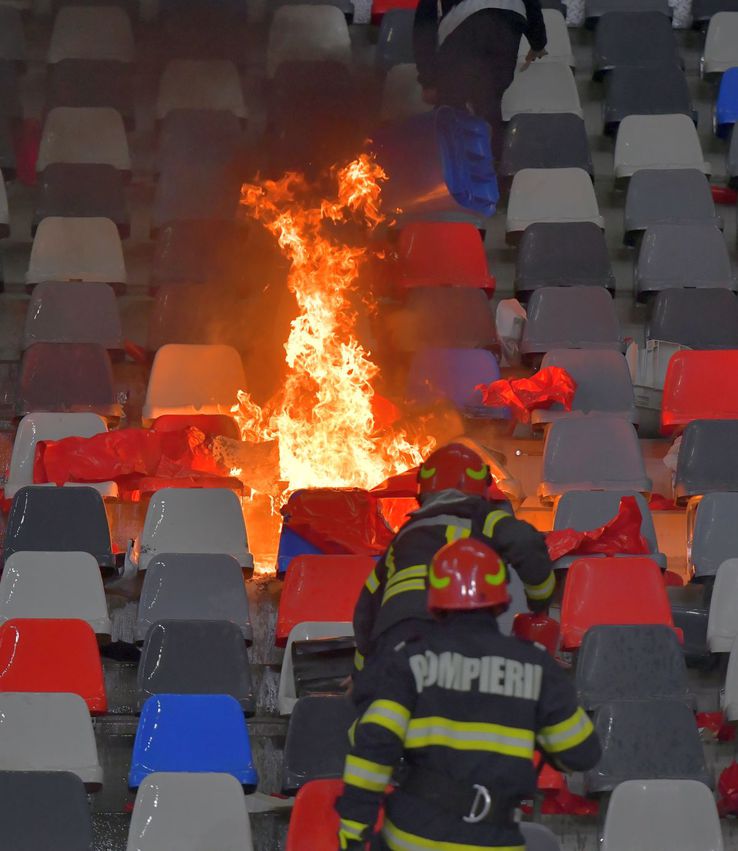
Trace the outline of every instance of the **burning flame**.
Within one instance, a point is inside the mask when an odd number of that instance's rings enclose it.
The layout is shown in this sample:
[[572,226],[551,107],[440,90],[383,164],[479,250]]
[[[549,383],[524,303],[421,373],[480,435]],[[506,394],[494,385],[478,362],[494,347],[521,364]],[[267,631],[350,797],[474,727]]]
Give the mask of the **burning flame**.
[[287,483],[286,491],[311,487],[353,487],[372,488],[389,476],[417,465],[432,447],[432,438],[423,446],[414,445],[403,430],[378,429],[373,408],[374,392],[372,381],[380,370],[356,337],[357,313],[349,300],[368,248],[343,244],[336,238],[330,238],[331,227],[357,221],[372,230],[383,220],[379,209],[380,181],[387,179],[383,171],[368,155],[362,155],[337,173],[337,198],[314,204],[310,199],[310,188],[303,177],[290,172],[277,181],[243,185],[241,202],[248,214],[274,234],[283,253],[292,262],[287,284],[295,296],[299,310],[284,348],[288,372],[280,395],[262,409],[242,390],[233,411],[245,442],[278,441],[280,478]]

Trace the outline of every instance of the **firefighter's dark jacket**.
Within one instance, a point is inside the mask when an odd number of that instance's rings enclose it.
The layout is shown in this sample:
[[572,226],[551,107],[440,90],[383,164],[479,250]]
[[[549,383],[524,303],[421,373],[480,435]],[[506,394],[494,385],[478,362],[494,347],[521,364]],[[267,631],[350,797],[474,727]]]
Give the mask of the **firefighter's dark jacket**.
[[[558,769],[582,771],[594,767],[600,758],[600,745],[587,714],[578,706],[575,690],[563,670],[539,647],[499,633],[495,618],[486,610],[452,614],[424,637],[397,646],[371,672],[372,681],[358,684],[372,695],[372,703],[352,729],[353,745],[344,765],[344,792],[335,805],[341,818],[340,847],[364,837],[375,822],[394,768],[404,755],[408,771],[424,768],[442,774],[455,789],[480,783],[490,791],[496,806],[513,808],[536,793],[536,773],[532,759],[535,749],[543,750]],[[402,785],[385,799],[384,840],[392,851],[525,851],[523,838],[513,820],[502,827],[486,823],[470,824],[436,805],[403,791]]]
[[523,581],[530,608],[535,610],[546,607],[555,588],[555,580],[544,537],[531,525],[515,518],[508,501],[492,501],[467,495],[455,490],[445,490],[428,497],[422,507],[411,514],[369,576],[360,594],[354,614],[354,626],[357,648],[357,668],[362,669],[362,658],[372,653],[380,636],[400,622],[414,619],[431,620],[427,607],[427,573],[431,560],[443,545],[459,538],[472,537],[488,544],[515,570]]

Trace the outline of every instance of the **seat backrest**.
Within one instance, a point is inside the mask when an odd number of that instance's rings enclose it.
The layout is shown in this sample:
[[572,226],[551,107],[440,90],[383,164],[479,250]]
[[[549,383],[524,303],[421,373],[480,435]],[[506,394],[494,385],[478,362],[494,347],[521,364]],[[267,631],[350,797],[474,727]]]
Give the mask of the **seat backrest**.
[[421,286],[412,288],[407,295],[408,318],[398,343],[403,351],[413,351],[426,347],[489,348],[496,344],[497,338],[493,314],[486,294],[480,290],[460,287],[429,287]]
[[[738,613],[735,608],[738,597],[738,557],[730,557],[720,563],[715,576],[715,582],[710,600],[707,630],[707,643],[712,653],[731,653],[738,632]],[[734,530],[735,514],[731,514],[730,518],[733,524],[731,532]],[[731,508],[735,507],[734,499]],[[738,496],[737,493],[729,496]],[[708,507],[708,519],[710,511]],[[728,518],[724,517],[723,522]]]
[[477,389],[479,385],[487,385],[500,379],[500,370],[495,355],[483,349],[426,348],[414,353],[410,365],[407,382],[406,399],[418,405],[432,405],[441,399],[452,403],[459,411],[472,416],[500,419],[509,416],[504,409],[486,407],[483,402],[482,391]]
[[719,11],[710,19],[705,40],[702,69],[705,74],[721,73],[736,65],[738,61],[738,48],[736,40],[738,36],[738,11]]
[[394,121],[427,112],[430,107],[423,99],[423,91],[417,79],[417,69],[414,63],[404,63],[395,65],[388,71],[383,84],[380,111],[380,117],[382,121]]
[[698,169],[704,173],[709,173],[709,165],[705,162],[696,128],[691,118],[682,114],[667,115],[630,115],[625,117],[619,125],[615,148],[615,177],[629,177],[641,168],[659,168],[663,169],[686,168]]
[[119,112],[110,107],[71,107],[61,106],[51,109],[46,118],[36,166],[36,171],[41,172],[51,163],[96,163],[109,164],[121,171],[131,172],[131,160],[123,120]]
[[686,502],[690,497],[712,492],[725,492],[738,491],[738,420],[693,420],[685,426],[678,454],[674,490],[678,502]]
[[593,170],[592,157],[584,123],[580,117],[571,113],[550,113],[544,114],[520,113],[513,116],[506,130],[503,154],[500,166],[500,173],[508,177],[525,168],[581,168],[591,174]]
[[669,436],[693,420],[718,419],[738,419],[738,350],[718,351],[680,351],[671,356],[667,370],[663,394],[661,416],[661,432]]
[[129,18],[125,10],[115,6],[101,7],[63,6],[58,12],[54,21],[47,58],[47,62],[51,64],[67,59],[113,61],[128,63],[135,61],[135,52],[132,28]]
[[708,180],[702,172],[696,169],[675,169],[671,170],[643,169],[634,174],[628,185],[625,209],[625,229],[643,230],[647,226],[662,222],[676,222],[680,223],[701,222],[719,223]]
[[226,110],[184,108],[170,111],[162,120],[157,151],[157,169],[162,170],[171,162],[180,162],[186,166],[206,160],[230,160],[236,156],[244,143],[243,134],[238,117],[231,112]]
[[738,493],[716,493],[707,493],[699,502],[695,516],[689,555],[697,578],[715,576],[724,562],[738,557],[738,544],[735,539],[735,519],[738,514]]
[[545,63],[534,63],[522,73],[518,71],[512,83],[504,93],[501,104],[503,120],[508,121],[516,114],[531,112],[536,113],[555,113],[570,112],[582,118],[582,108],[573,73],[567,62],[554,61]]
[[174,59],[167,63],[161,76],[156,106],[156,115],[159,120],[164,119],[167,114],[176,109],[202,109],[230,111],[240,119],[246,119],[246,112],[238,69],[233,62],[225,60]]
[[686,289],[678,288],[657,293],[652,303],[652,313],[647,328],[648,339],[664,340],[701,350],[738,348],[738,300],[732,292],[725,288]]
[[384,14],[380,23],[376,49],[376,63],[379,70],[387,72],[394,66],[404,63],[414,62],[413,35],[413,28],[415,13],[415,9],[390,9]]
[[[584,413],[609,413],[624,416],[631,421],[635,421],[636,416],[632,382],[627,363],[623,355],[618,352],[610,350],[598,351],[594,350],[584,351],[573,349],[549,350],[542,360],[542,368],[551,366],[565,369],[576,382],[577,388],[572,404],[572,411]],[[551,406],[549,410],[560,413],[564,410],[562,405],[557,403]],[[545,421],[547,412],[543,410],[540,418]]]
[[271,23],[267,51],[267,76],[273,77],[279,65],[284,61],[333,60],[351,66],[351,48],[349,32],[345,17],[336,6],[312,5],[287,5],[277,9]]
[[646,499],[641,493],[622,491],[570,491],[560,496],[555,509],[554,530],[573,529],[580,531],[599,529],[619,514],[621,498],[626,496],[635,498],[642,519],[640,531],[648,543],[651,553],[658,553],[658,543],[652,515]]
[[524,822],[519,825],[524,838],[526,851],[561,851],[561,846],[555,834],[545,825]]

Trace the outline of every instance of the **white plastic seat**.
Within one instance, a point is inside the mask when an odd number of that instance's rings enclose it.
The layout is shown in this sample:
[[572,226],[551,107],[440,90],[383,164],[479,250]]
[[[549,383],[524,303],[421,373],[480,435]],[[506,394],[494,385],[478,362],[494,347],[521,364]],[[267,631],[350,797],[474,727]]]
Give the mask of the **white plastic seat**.
[[26,280],[29,285],[50,281],[80,281],[94,283],[106,283],[120,287],[126,283],[127,277],[120,235],[114,223],[108,218],[74,218],[50,217],[41,221],[34,237]]
[[292,646],[295,641],[307,641],[319,639],[348,637],[354,635],[353,623],[347,622],[321,622],[314,621],[297,624],[290,632],[287,641],[281,669],[278,691],[278,707],[280,715],[290,715],[298,698],[295,686],[292,657]]
[[241,358],[233,347],[222,345],[198,345],[168,344],[160,348],[156,353],[150,374],[142,416],[145,422],[167,414],[219,414],[230,415],[231,409],[237,402],[237,393],[247,386]]
[[710,789],[699,781],[687,779],[652,779],[648,780],[627,780],[617,785],[612,793],[605,821],[601,851],[723,851],[722,833],[716,805]]
[[52,32],[47,58],[49,64],[69,59],[112,61],[127,63],[132,63],[135,59],[134,39],[130,21],[126,13],[122,8],[114,6],[62,6],[57,13]]
[[93,727],[87,705],[81,696],[69,693],[9,693],[0,693],[0,771],[68,771],[74,773],[89,787],[99,787],[103,780],[103,771],[99,761]]
[[508,205],[506,230],[508,235],[522,233],[530,224],[546,222],[591,222],[604,229],[604,220],[600,213],[592,182],[587,172],[579,168],[563,168],[559,169],[522,169],[515,174],[511,187]]
[[286,5],[277,9],[271,22],[267,52],[267,77],[273,77],[279,65],[284,62],[331,60],[351,66],[351,46],[348,26],[344,15],[335,5]]
[[721,74],[730,68],[738,66],[738,11],[721,11],[712,16],[707,31],[704,50],[701,60],[701,74],[706,75]]
[[[37,441],[58,440],[71,436],[88,437],[107,432],[106,421],[99,415],[89,412],[81,413],[36,413],[28,414],[21,419],[14,440],[7,479],[4,489],[6,499],[11,499],[20,488],[33,484],[33,470]],[[103,497],[114,498],[119,491],[115,482],[105,482],[89,485],[100,492]]]
[[536,62],[523,71],[518,71],[512,83],[503,96],[501,105],[503,121],[509,121],[514,115],[524,113],[573,113],[582,119],[583,113],[575,80],[570,67],[562,62],[540,63]]
[[730,652],[725,679],[721,695],[721,710],[723,711],[726,721],[733,723],[738,722],[738,637],[734,642]]
[[148,508],[142,532],[128,555],[128,569],[132,571],[134,563],[139,570],[145,570],[152,560],[165,553],[210,554],[224,554],[232,556],[242,568],[252,569],[253,557],[249,551],[247,535],[240,501],[233,491],[220,488],[207,489],[165,488],[154,493]]
[[417,67],[413,64],[400,64],[392,67],[386,75],[383,87],[380,114],[382,121],[388,121],[402,119],[428,111],[430,107],[422,100],[422,89],[417,78]]
[[[559,63],[566,65],[574,69],[576,65],[568,30],[564,16],[558,9],[544,8],[542,11],[546,29],[547,39],[547,55],[535,62],[544,64]],[[523,62],[531,47],[527,39],[524,34],[521,39],[518,57],[519,62]]]
[[91,554],[79,552],[36,552],[15,552],[6,560],[0,583],[0,624],[15,618],[42,618],[75,619],[87,621],[97,634],[106,635],[112,633],[99,565]]
[[225,60],[172,60],[166,66],[161,76],[156,107],[156,118],[161,121],[170,111],[181,109],[193,109],[216,110],[231,112],[242,120],[247,116],[238,70],[233,62]]
[[738,636],[738,559],[733,558],[725,561],[718,568],[710,604],[707,633],[707,643],[712,653],[731,653],[735,640]]
[[51,110],[46,117],[36,165],[37,172],[41,172],[51,163],[83,164],[108,164],[120,171],[131,172],[131,163],[129,149],[123,120],[119,112],[109,107],[72,107],[60,106]]
[[705,161],[694,122],[687,116],[682,114],[665,115],[627,115],[620,124],[615,144],[614,171],[616,179],[628,178],[641,169],[697,169],[706,175],[710,175],[710,165]]
[[146,777],[138,788],[128,834],[127,851],[216,851],[253,851],[250,824],[243,789],[236,778],[229,774],[216,773],[154,772]]

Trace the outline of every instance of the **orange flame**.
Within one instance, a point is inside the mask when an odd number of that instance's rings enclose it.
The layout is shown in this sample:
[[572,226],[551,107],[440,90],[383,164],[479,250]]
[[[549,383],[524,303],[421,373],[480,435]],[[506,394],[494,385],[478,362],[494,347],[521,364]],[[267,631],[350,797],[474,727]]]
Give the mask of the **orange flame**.
[[283,253],[292,262],[287,284],[295,296],[299,310],[284,348],[288,372],[279,398],[262,409],[242,390],[233,411],[245,441],[278,440],[281,479],[287,483],[287,490],[310,487],[374,487],[390,475],[417,465],[432,447],[432,438],[423,446],[414,445],[403,431],[377,430],[372,404],[374,393],[372,382],[379,370],[356,336],[357,314],[349,299],[368,249],[342,244],[326,234],[326,222],[338,224],[356,220],[373,229],[383,220],[380,211],[380,181],[387,179],[383,171],[368,155],[362,155],[337,173],[337,200],[322,200],[317,206],[309,201],[310,190],[302,176],[290,173],[278,180],[243,185],[241,201],[249,215],[274,234]]

